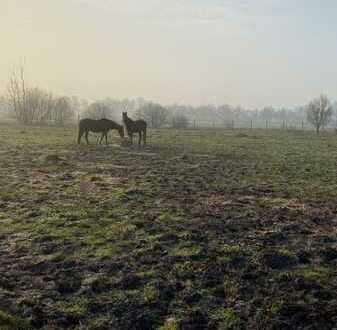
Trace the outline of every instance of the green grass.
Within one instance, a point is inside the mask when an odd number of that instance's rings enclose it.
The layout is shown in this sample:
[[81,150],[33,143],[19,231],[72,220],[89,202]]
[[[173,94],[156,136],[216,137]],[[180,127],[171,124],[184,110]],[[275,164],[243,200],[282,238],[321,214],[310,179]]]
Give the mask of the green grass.
[[[149,145],[144,149],[119,146],[119,138],[113,135],[110,146],[96,146],[94,137],[90,146],[76,144],[76,129],[25,127],[0,125],[0,310],[0,320],[7,328],[22,320],[32,328],[50,329],[93,329],[102,328],[131,329],[135,324],[144,329],[182,329],[202,324],[206,327],[222,329],[266,328],[289,322],[301,312],[287,305],[288,300],[310,311],[310,324],[317,327],[323,318],[328,328],[334,324],[334,314],[328,311],[337,310],[337,298],[328,294],[337,290],[333,252],[336,247],[335,231],[337,206],[337,135],[324,132],[321,137],[309,132],[261,130],[189,130],[185,131],[163,130],[149,132]],[[302,320],[297,329],[307,328],[306,320]]]
[[0,329],[3,330],[19,330],[28,329],[29,326],[27,322],[18,317],[13,316],[6,313],[0,310]]
[[227,329],[233,329],[233,328],[237,322],[238,324],[238,318],[235,312],[232,308],[219,308],[212,313],[214,314],[211,314],[211,318],[212,318],[219,322],[219,328],[224,330]]

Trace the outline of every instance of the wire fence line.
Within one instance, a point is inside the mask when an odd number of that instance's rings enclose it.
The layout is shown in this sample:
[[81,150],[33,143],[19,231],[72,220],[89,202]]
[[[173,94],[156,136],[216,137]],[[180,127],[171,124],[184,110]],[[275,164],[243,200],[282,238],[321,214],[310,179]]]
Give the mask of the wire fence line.
[[[200,129],[203,128],[212,128],[237,129],[269,129],[292,130],[316,130],[310,123],[305,120],[294,121],[286,120],[277,121],[275,120],[259,120],[253,119],[251,120],[232,120],[224,121],[220,122],[215,120],[213,121],[207,121],[191,120],[188,128]],[[337,123],[330,123],[325,129],[334,129],[337,127]]]
[[[188,150],[195,147],[198,149],[207,147],[207,149],[218,150],[222,150],[224,145],[224,137],[246,137],[255,136],[254,132],[261,132],[262,136],[266,133],[275,134],[283,132],[285,134],[293,132],[301,132],[312,135],[316,133],[314,127],[306,121],[259,121],[255,120],[247,121],[241,121],[240,120],[224,122],[194,121],[186,128],[180,129],[169,127],[154,129],[149,128],[148,133],[148,142],[165,146],[169,149],[177,147]],[[321,130],[328,132],[337,133],[336,126],[332,124]],[[248,134],[251,130],[252,134]]]
[[[175,129],[179,130],[204,129],[216,129],[233,130],[237,129],[252,130],[256,129],[271,130],[293,130],[314,131],[315,127],[306,120],[273,120],[253,119],[249,120],[245,119],[225,120],[209,120],[189,119],[187,127],[175,128],[173,124],[169,123],[157,129]],[[0,118],[0,124],[5,124],[22,125],[12,118]],[[337,130],[337,120],[333,120],[325,127],[321,130]],[[36,123],[29,126],[60,126],[51,121],[52,122],[46,122],[42,125],[41,123]],[[70,127],[78,126],[78,120],[73,120],[61,126]],[[151,125],[147,126],[152,129]]]

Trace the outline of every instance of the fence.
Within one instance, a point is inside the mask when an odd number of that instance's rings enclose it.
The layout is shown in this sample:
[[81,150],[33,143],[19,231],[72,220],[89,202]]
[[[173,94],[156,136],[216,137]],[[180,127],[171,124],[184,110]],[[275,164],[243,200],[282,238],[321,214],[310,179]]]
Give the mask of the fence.
[[[225,121],[221,120],[207,120],[189,119],[189,123],[187,129],[232,129],[246,129],[250,130],[259,129],[267,129],[290,130],[295,130],[312,131],[316,129],[313,126],[305,120],[291,121],[293,120],[283,120],[279,121],[275,120],[261,120],[257,119],[247,120],[237,120],[239,119]],[[6,117],[0,117],[0,123],[9,124],[17,124],[17,121],[15,119]],[[333,120],[324,128],[327,130],[337,130],[337,120]],[[37,126],[55,126],[54,122],[50,121],[51,122],[39,123],[34,124]],[[78,126],[78,121],[76,120],[72,120],[63,126]],[[172,128],[173,125],[169,124],[161,128]]]
[[[241,129],[269,129],[292,130],[314,130],[314,128],[311,124],[304,120],[298,121],[289,121],[285,120],[281,121],[269,120],[233,120],[218,122],[220,121],[207,121],[191,120],[190,123],[189,128],[212,128]],[[337,124],[331,124],[326,127],[328,129],[335,129],[337,126]]]

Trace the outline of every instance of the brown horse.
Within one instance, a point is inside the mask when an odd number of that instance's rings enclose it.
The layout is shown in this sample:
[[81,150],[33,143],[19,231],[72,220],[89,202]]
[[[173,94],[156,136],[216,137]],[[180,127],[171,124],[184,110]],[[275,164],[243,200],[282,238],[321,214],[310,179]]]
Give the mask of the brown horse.
[[85,134],[85,138],[88,145],[89,143],[88,136],[90,131],[96,133],[102,133],[100,140],[100,145],[105,136],[106,144],[108,144],[107,139],[108,132],[111,130],[118,130],[119,134],[121,138],[124,138],[124,127],[108,119],[92,120],[94,119],[85,118],[87,119],[82,119],[79,123],[78,144],[80,144],[82,135]]
[[123,112],[123,122],[127,131],[128,136],[130,137],[131,143],[132,145],[133,143],[133,133],[138,133],[139,135],[139,139],[138,144],[140,147],[142,138],[143,136],[143,145],[144,147],[146,143],[146,139],[147,123],[143,120],[135,120],[135,121],[128,117],[127,112]]

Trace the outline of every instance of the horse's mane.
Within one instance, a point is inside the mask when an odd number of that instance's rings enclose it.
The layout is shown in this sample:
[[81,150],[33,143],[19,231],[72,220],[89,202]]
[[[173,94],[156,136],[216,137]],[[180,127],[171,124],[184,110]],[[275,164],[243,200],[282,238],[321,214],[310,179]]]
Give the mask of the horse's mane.
[[126,115],[125,117],[125,121],[131,123],[133,123],[135,121]]

